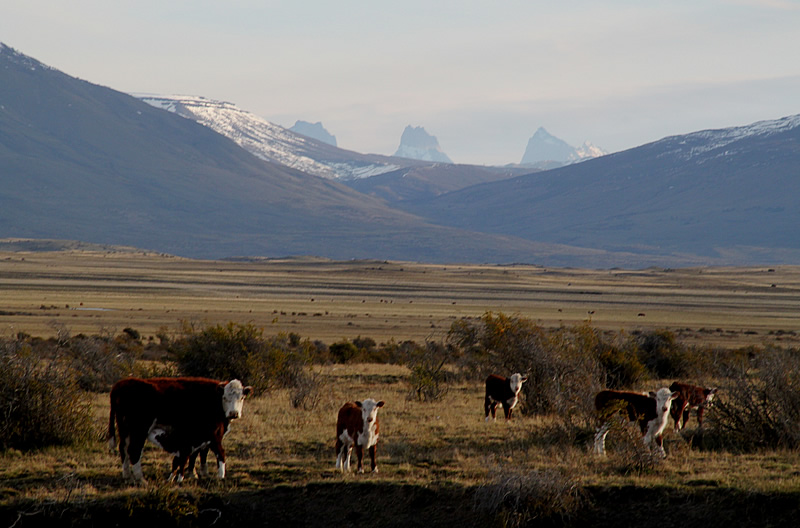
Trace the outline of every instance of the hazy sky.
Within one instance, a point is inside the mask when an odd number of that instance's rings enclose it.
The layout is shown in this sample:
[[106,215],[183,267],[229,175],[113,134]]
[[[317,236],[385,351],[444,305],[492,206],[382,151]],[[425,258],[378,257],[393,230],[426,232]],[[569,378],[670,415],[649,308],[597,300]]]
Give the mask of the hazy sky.
[[288,128],[298,119],[323,123],[342,148],[380,154],[394,154],[406,125],[424,126],[454,162],[485,164],[519,163],[529,138],[540,127],[576,146],[587,140],[608,151],[618,151],[674,134],[738,125],[800,113],[800,0],[613,0],[599,1],[473,0],[350,0],[216,0],[2,0],[0,7],[0,41],[66,73],[119,91],[198,95],[224,100]]

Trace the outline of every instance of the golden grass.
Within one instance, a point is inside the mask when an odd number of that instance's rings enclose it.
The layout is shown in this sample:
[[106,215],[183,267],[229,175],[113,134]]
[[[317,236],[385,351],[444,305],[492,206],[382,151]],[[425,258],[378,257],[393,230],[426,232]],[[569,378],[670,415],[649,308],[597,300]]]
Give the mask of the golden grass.
[[[800,452],[780,451],[746,454],[701,451],[690,447],[682,438],[669,432],[664,443],[670,457],[650,471],[629,473],[610,436],[607,459],[595,458],[588,443],[565,445],[550,437],[545,431],[559,418],[517,416],[511,421],[484,422],[482,386],[476,383],[454,385],[443,400],[427,404],[409,398],[405,367],[370,365],[339,365],[319,368],[327,384],[323,398],[316,409],[309,411],[294,409],[285,390],[257,396],[246,401],[243,417],[235,422],[225,441],[228,457],[228,477],[223,483],[215,479],[185,482],[181,489],[203,493],[224,493],[265,490],[278,485],[294,487],[318,483],[361,482],[423,486],[437,485],[481,486],[495,473],[517,469],[527,472],[552,469],[571,476],[583,486],[656,488],[665,487],[678,490],[715,489],[765,493],[800,493]],[[0,454],[0,503],[27,498],[43,501],[85,500],[124,496],[137,492],[122,481],[118,457],[108,451],[102,438],[107,424],[107,394],[93,396],[97,441],[85,448],[50,448],[33,454],[10,451]],[[381,438],[378,447],[379,474],[341,474],[335,470],[334,438],[337,409],[346,401],[371,397],[387,402],[380,412]],[[143,461],[150,488],[162,485],[170,468],[171,457],[148,444]]]

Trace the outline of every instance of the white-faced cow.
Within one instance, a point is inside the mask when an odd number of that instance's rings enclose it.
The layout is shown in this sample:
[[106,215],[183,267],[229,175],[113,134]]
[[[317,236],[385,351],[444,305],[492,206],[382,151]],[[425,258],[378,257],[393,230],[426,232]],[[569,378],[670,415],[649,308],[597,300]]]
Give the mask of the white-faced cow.
[[238,379],[227,382],[201,378],[126,378],[116,383],[111,389],[108,437],[109,446],[112,450],[116,448],[115,423],[119,432],[119,452],[123,468],[123,477],[140,482],[144,481],[141,460],[144,443],[149,440],[174,456],[170,480],[182,481],[184,468],[189,457],[199,450],[209,448],[215,453],[218,461],[218,477],[225,478],[225,453],[221,442],[230,420],[241,417],[244,398],[252,391],[251,387],[244,387]]
[[678,432],[684,427],[689,418],[689,413],[691,409],[696,409],[699,427],[702,427],[703,414],[706,406],[711,404],[718,388],[706,388],[699,386],[682,383],[675,381],[668,389],[679,393],[671,408],[671,413],[675,426],[675,431]]
[[379,408],[384,406],[384,401],[376,401],[370,398],[362,401],[350,402],[345,403],[339,411],[337,420],[335,450],[337,454],[336,469],[343,471],[350,471],[350,460],[353,447],[355,447],[358,463],[358,472],[363,473],[362,461],[364,448],[368,450],[371,461],[372,472],[378,472],[376,460],[376,445],[378,441],[380,428],[377,414]]
[[602,423],[596,432],[594,444],[594,453],[600,455],[605,455],[605,439],[611,427],[612,421],[615,415],[620,414],[626,415],[630,422],[636,421],[640,427],[644,443],[649,447],[655,444],[661,456],[665,457],[662,435],[667,423],[672,402],[679,394],[667,388],[662,388],[655,392],[647,394],[627,391],[607,390],[600,391],[595,398],[595,407],[599,413]]
[[523,383],[527,381],[527,377],[523,377],[520,373],[515,373],[510,378],[506,378],[492,374],[487,377],[485,385],[486,385],[484,408],[486,419],[488,422],[490,412],[493,420],[496,418],[496,408],[498,404],[502,405],[505,417],[508,421],[511,417],[513,408],[518,404],[518,396]]

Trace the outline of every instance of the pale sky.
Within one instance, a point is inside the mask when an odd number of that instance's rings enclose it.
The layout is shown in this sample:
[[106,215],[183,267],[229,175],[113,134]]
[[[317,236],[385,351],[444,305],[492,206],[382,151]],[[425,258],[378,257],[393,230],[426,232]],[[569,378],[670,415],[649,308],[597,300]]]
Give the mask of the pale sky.
[[368,153],[394,154],[406,125],[423,126],[454,162],[498,165],[520,162],[528,140],[540,126],[576,147],[587,140],[612,153],[672,135],[800,114],[800,0],[547,0],[405,0],[399,3],[382,0],[135,0],[0,0],[0,42],[73,76],[121,91],[196,95],[227,101],[287,128],[297,120],[321,121],[342,148]]

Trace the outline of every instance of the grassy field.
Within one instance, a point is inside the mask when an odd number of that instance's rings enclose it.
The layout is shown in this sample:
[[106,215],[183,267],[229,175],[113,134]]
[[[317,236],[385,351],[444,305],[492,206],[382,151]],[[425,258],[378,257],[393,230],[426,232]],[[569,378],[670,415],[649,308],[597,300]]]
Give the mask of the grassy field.
[[[108,417],[108,394],[92,395],[96,440],[85,447],[55,447],[32,453],[11,450],[0,453],[0,526],[299,526],[354,526],[366,523],[393,526],[515,526],[526,521],[535,526],[660,526],[679,522],[693,526],[797,526],[800,521],[800,453],[790,450],[737,453],[690,444],[695,419],[684,436],[669,432],[664,441],[669,458],[644,470],[632,463],[624,431],[608,438],[609,457],[600,460],[590,453],[591,433],[570,442],[557,433],[561,417],[516,415],[512,422],[483,422],[483,390],[479,382],[452,384],[443,400],[423,403],[410,398],[405,366],[348,364],[317,367],[325,390],[314,410],[293,409],[286,390],[257,395],[246,402],[243,416],[227,435],[228,478],[186,481],[181,487],[165,483],[171,457],[149,445],[143,458],[147,486],[133,488],[122,481],[118,457],[108,451],[103,439]],[[800,336],[800,267],[662,270],[572,270],[517,266],[440,266],[405,263],[299,259],[235,262],[197,261],[133,252],[0,253],[0,332],[49,337],[61,326],[77,333],[117,332],[132,326],[147,339],[165,328],[176,332],[179,321],[255,323],[269,334],[284,331],[327,342],[364,335],[379,341],[444,337],[452,321],[492,311],[523,315],[549,327],[585,322],[610,331],[671,328],[684,342],[727,347],[773,344],[796,347]],[[383,400],[377,474],[338,474],[334,469],[334,430],[337,410],[345,401],[369,397]]]
[[[210,479],[186,481],[181,487],[165,484],[171,458],[148,444],[144,454],[145,487],[131,487],[122,481],[119,461],[101,441],[107,418],[107,395],[97,395],[94,402],[98,440],[85,448],[52,448],[36,453],[7,452],[0,455],[0,524],[7,526],[77,526],[139,526],[143,523],[185,526],[232,526],[244,523],[262,526],[354,526],[368,521],[391,526],[490,526],[515,522],[491,509],[491,491],[509,476],[517,475],[525,485],[546,489],[554,474],[557,485],[573,485],[581,490],[565,512],[558,511],[559,499],[549,496],[542,506],[536,497],[525,496],[544,525],[597,526],[662,526],[665,515],[706,526],[791,526],[800,519],[800,452],[740,454],[692,448],[684,437],[669,432],[664,442],[670,458],[646,471],[632,471],[623,438],[609,437],[609,457],[600,460],[590,452],[589,440],[563,444],[550,432],[558,417],[516,417],[511,421],[484,422],[481,387],[477,384],[455,384],[442,401],[424,404],[409,398],[404,367],[379,365],[342,365],[320,368],[327,391],[315,410],[294,410],[283,390],[247,400],[243,417],[234,423],[225,441],[228,452],[228,475],[225,481]],[[341,474],[335,471],[333,448],[336,412],[343,401],[368,397],[383,399],[377,474]],[[519,488],[499,488],[512,498]]]
[[800,267],[612,270],[547,269],[533,266],[457,265],[450,266],[374,261],[335,262],[316,259],[267,260],[240,262],[200,261],[133,252],[76,252],[0,253],[0,332],[13,335],[20,332],[42,337],[54,336],[56,326],[66,327],[73,333],[118,332],[128,326],[151,338],[161,329],[174,333],[182,320],[201,323],[253,323],[269,334],[288,332],[329,343],[345,338],[370,337],[378,342],[443,338],[456,318],[477,317],[489,311],[521,315],[549,328],[590,321],[593,326],[613,331],[670,328],[682,341],[729,347],[775,343],[792,345],[800,342]]

